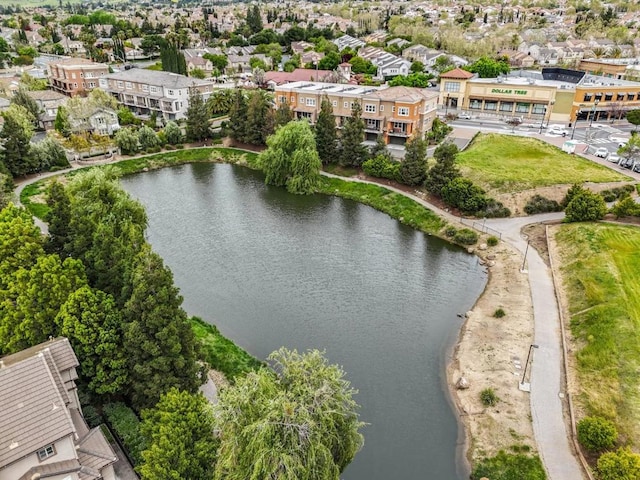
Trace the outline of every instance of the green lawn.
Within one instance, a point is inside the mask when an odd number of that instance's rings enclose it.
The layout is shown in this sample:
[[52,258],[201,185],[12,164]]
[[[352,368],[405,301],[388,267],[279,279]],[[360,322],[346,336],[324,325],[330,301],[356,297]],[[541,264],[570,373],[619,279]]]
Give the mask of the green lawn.
[[569,304],[571,331],[579,347],[575,353],[580,386],[578,400],[587,415],[599,415],[614,421],[623,437],[638,446],[640,438],[640,228],[598,223],[563,225],[555,237],[563,254],[557,263],[563,266],[561,270]]
[[514,192],[544,186],[590,182],[598,183],[622,181],[630,181],[631,178],[576,155],[570,155],[551,145],[536,139],[496,134],[479,134],[466,151],[458,154],[457,161],[464,175],[488,190],[495,190],[499,192]]

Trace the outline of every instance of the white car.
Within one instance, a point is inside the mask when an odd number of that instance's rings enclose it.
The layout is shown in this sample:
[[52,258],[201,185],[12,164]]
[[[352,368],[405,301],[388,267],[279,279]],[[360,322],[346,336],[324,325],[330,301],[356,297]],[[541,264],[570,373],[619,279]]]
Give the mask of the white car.
[[606,158],[609,162],[615,163],[619,163],[620,161],[620,157],[618,154],[614,153],[610,153]]
[[472,119],[472,115],[470,113],[462,112],[457,115],[458,119],[464,119],[468,120]]
[[594,156],[602,158],[606,158],[609,154],[607,148],[603,147],[598,147],[593,154]]
[[563,136],[563,137],[567,135],[569,133],[568,132],[564,127],[556,125],[549,126],[547,131],[549,134]]

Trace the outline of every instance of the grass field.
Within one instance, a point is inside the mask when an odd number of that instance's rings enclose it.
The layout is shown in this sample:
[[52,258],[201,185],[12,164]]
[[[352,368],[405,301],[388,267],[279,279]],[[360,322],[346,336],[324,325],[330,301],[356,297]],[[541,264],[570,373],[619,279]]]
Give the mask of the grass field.
[[555,237],[562,252],[561,269],[569,303],[571,331],[579,347],[575,353],[580,386],[579,403],[584,407],[586,415],[597,415],[613,420],[624,439],[638,446],[640,441],[640,228],[597,223],[564,225]]
[[600,183],[632,180],[630,178],[581,157],[568,154],[553,146],[536,139],[496,134],[482,134],[477,136],[468,149],[458,155],[457,161],[464,175],[488,190],[495,190],[499,192],[514,192],[544,186],[589,182]]

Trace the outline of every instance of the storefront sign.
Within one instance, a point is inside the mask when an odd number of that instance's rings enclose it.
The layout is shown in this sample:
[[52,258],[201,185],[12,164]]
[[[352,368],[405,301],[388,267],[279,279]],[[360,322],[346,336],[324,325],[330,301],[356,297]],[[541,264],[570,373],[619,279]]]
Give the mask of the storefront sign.
[[491,90],[491,93],[506,94],[525,95],[528,93],[527,90],[521,90],[503,89],[495,88]]

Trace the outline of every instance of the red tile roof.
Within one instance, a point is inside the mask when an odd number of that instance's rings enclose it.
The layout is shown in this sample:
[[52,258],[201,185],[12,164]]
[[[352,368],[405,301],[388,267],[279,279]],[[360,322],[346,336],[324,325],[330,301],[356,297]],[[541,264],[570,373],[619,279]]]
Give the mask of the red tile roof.
[[473,73],[463,70],[459,68],[456,68],[452,70],[447,72],[440,75],[440,78],[463,79],[469,79],[473,77]]
[[300,81],[320,81],[333,72],[331,70],[327,70],[305,69],[299,68],[291,72],[280,72],[270,71],[265,73],[265,82],[273,82],[279,85]]

